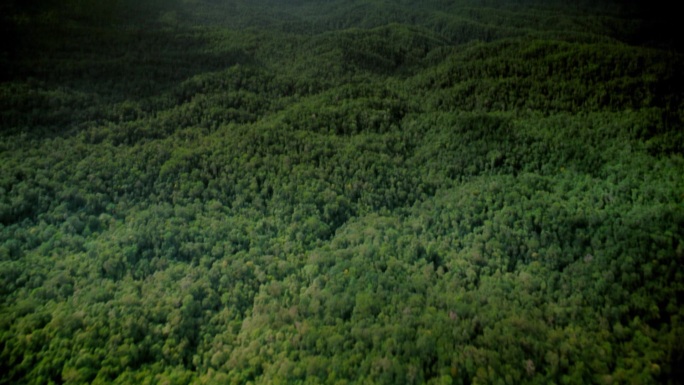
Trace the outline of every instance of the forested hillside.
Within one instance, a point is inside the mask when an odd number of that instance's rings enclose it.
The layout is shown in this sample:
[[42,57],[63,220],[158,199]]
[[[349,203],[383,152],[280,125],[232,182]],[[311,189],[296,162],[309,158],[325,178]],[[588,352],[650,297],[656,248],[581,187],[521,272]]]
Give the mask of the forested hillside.
[[684,57],[673,16],[644,11],[643,2],[498,0],[226,0],[16,1],[0,4],[3,39],[0,55],[0,384],[677,384],[684,378]]

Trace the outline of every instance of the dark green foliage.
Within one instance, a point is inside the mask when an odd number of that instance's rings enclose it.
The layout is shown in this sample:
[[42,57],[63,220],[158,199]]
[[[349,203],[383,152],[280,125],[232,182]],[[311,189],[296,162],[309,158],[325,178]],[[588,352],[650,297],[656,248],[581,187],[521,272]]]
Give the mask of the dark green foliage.
[[682,375],[684,336],[684,209],[683,60],[677,38],[657,34],[673,28],[672,19],[641,13],[642,3],[534,1],[313,1],[315,0],[9,2],[0,6],[0,23],[4,39],[0,60],[0,384],[203,384],[207,383],[550,384],[678,383]]

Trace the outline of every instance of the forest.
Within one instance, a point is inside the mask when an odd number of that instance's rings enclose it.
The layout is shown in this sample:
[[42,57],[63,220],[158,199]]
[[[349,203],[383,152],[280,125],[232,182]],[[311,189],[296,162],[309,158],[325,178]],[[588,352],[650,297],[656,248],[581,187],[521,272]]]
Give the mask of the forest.
[[676,17],[661,1],[459,0],[7,0],[0,4],[0,294],[0,384],[134,384],[157,385],[252,384],[681,384],[684,373],[684,52]]

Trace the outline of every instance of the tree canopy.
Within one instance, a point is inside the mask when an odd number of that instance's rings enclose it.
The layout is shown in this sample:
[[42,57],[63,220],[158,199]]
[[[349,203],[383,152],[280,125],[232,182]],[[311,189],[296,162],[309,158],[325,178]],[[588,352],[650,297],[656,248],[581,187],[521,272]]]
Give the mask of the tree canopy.
[[679,383],[684,365],[684,128],[684,59],[671,19],[638,12],[642,2],[429,0],[417,3],[400,0],[268,0],[108,1],[72,0],[64,2],[10,1],[0,6],[0,26],[6,34],[0,57],[0,384],[354,384],[558,384]]

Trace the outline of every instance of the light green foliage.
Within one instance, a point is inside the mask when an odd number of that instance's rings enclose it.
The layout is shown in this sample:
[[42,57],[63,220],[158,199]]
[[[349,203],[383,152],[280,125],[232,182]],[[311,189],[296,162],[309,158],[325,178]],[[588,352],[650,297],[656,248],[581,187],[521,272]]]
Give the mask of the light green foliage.
[[223,1],[112,1],[79,1],[4,5],[3,28],[21,43],[0,51],[0,384],[216,384],[566,384],[677,383],[681,375],[684,338],[684,264],[683,58],[678,47],[640,37],[650,24],[614,3],[523,1]]

